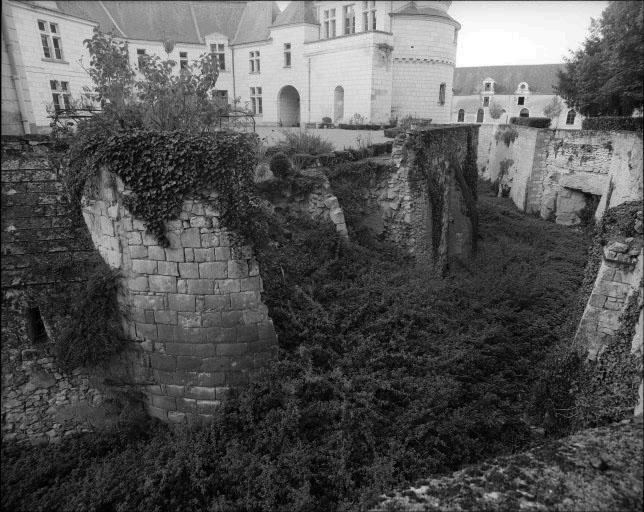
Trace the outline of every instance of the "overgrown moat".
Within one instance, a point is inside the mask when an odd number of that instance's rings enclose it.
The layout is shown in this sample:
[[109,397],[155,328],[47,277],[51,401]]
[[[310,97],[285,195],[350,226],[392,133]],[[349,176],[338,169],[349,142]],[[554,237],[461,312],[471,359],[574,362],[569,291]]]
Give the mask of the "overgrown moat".
[[512,453],[528,447],[543,435],[543,411],[534,402],[533,388],[540,376],[539,365],[554,346],[572,337],[571,317],[584,276],[590,234],[520,214],[508,199],[494,197],[483,183],[478,191],[478,251],[471,259],[452,258],[446,278],[440,279],[398,246],[382,240],[347,217],[349,240],[339,235],[331,222],[314,221],[286,208],[273,212],[267,227],[269,242],[257,254],[264,284],[262,298],[274,323],[279,343],[279,356],[222,405],[210,426],[179,432],[157,423],[122,420],[115,430],[71,438],[45,448],[14,448],[2,445],[2,505],[8,510],[364,510],[382,493],[434,473],[444,473],[498,454]]

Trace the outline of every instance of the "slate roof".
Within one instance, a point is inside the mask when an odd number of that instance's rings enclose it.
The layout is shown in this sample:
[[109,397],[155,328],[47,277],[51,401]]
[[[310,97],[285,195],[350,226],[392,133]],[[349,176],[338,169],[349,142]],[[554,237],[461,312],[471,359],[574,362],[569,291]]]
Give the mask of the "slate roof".
[[557,70],[564,70],[564,64],[543,64],[537,65],[495,66],[455,68],[453,87],[455,95],[464,95],[477,94],[482,86],[484,79],[491,78],[495,80],[494,90],[496,94],[514,94],[520,82],[527,82],[531,94],[556,94],[552,86],[558,83]]
[[56,2],[62,12],[96,22],[103,32],[112,32],[118,36],[134,39],[157,41],[172,39],[176,42],[203,44],[203,36],[216,32],[232,38],[237,30],[246,2],[234,1],[224,2],[212,1],[86,1],[60,0]]
[[318,24],[318,20],[316,18],[316,10],[312,1],[291,1],[283,12],[278,15],[273,24],[275,26],[303,23]]
[[236,33],[232,43],[233,45],[266,40],[269,38],[270,28],[276,19],[280,14],[280,10],[276,3],[272,1],[254,1],[248,3],[244,10]]
[[447,19],[457,24],[460,30],[461,25],[448,14],[441,10],[429,7],[424,7],[418,8],[413,2],[408,5],[399,11],[393,12],[392,15],[426,15],[439,17]]

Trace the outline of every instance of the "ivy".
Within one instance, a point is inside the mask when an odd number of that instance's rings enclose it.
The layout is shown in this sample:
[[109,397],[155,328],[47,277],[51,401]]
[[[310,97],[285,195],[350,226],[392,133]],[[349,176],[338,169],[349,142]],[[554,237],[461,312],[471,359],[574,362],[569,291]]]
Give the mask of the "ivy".
[[[221,212],[223,225],[230,229],[236,242],[262,244],[264,230],[259,201],[254,195],[253,172],[256,162],[255,151],[256,137],[238,133],[212,133],[162,132],[142,129],[114,132],[106,138],[100,135],[86,138],[83,151],[76,151],[71,159],[68,181],[72,182],[76,197],[97,175],[102,166],[120,178],[132,194],[125,197],[125,205],[134,216],[143,220],[148,231],[154,235],[162,246],[167,247],[168,241],[165,235],[165,222],[178,217],[184,199],[198,197]],[[209,197],[212,192],[216,192],[216,198]]]

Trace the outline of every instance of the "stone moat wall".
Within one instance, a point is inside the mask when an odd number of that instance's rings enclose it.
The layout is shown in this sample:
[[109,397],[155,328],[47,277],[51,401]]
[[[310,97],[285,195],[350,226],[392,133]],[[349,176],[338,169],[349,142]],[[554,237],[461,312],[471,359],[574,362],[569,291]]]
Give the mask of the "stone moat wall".
[[[363,223],[378,235],[404,248],[420,261],[432,263],[439,273],[446,269],[450,257],[469,259],[475,244],[476,214],[475,210],[476,194],[476,185],[459,179],[458,174],[463,172],[470,166],[475,169],[478,126],[449,126],[401,134],[395,141],[390,160],[391,170],[363,190],[367,211]],[[437,219],[433,218],[430,186],[434,186],[441,196],[442,206]],[[422,141],[425,158],[412,148],[411,137]],[[434,239],[437,234],[440,241],[435,248]],[[471,198],[472,204],[467,205],[466,194]]]
[[[587,207],[593,208],[590,214],[599,219],[607,209],[624,203],[642,198],[642,135],[634,132],[541,129],[511,125],[490,125],[484,127],[484,136],[478,148],[477,161],[480,175],[485,179],[499,182],[500,193],[507,193],[521,210],[555,220],[558,224],[573,225],[581,223]],[[499,135],[510,130],[514,131],[515,135],[507,145]]]
[[[50,148],[44,137],[2,137],[1,197],[2,247],[1,269],[2,295],[1,336],[2,384],[1,405],[3,442],[48,443],[117,419],[109,402],[110,393],[88,369],[78,368],[71,372],[64,372],[58,366],[52,353],[52,340],[56,333],[56,320],[47,301],[36,301],[35,296],[47,297],[53,286],[60,285],[60,277],[44,273],[40,269],[63,262],[81,268],[100,259],[84,226],[77,228],[73,226],[70,208],[64,198],[59,176],[49,163]],[[79,283],[69,281],[61,284],[72,286]]]
[[165,249],[145,229],[143,222],[133,218],[122,202],[127,192],[118,177],[103,171],[97,199],[84,199],[83,214],[95,245],[106,262],[121,271],[122,294],[120,300],[124,310],[123,327],[139,355],[134,361],[136,379],[146,397],[146,410],[153,416],[166,421],[179,422],[210,417],[233,387],[248,383],[251,373],[265,365],[276,347],[275,331],[261,298],[262,283],[258,265],[249,247],[233,247],[228,231],[220,225],[220,213],[204,200],[184,200],[179,219],[166,222],[166,235],[171,245]]

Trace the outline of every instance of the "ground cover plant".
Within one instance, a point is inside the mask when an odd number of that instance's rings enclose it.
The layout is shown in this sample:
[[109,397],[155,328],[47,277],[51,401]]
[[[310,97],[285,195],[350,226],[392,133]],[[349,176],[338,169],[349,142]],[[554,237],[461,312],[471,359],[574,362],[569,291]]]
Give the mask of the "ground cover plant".
[[40,510],[307,511],[364,510],[375,496],[400,485],[494,455],[519,450],[528,444],[530,427],[523,418],[536,365],[565,333],[566,319],[583,276],[588,239],[579,232],[519,213],[509,200],[480,191],[480,245],[474,261],[453,266],[450,275],[440,281],[382,242],[347,243],[338,238],[333,227],[289,216],[276,217],[269,228],[270,242],[260,255],[266,302],[279,335],[280,355],[247,389],[227,402],[215,424],[201,430],[174,433],[158,425],[76,439],[45,449],[16,450],[2,447],[2,505],[7,511]]

